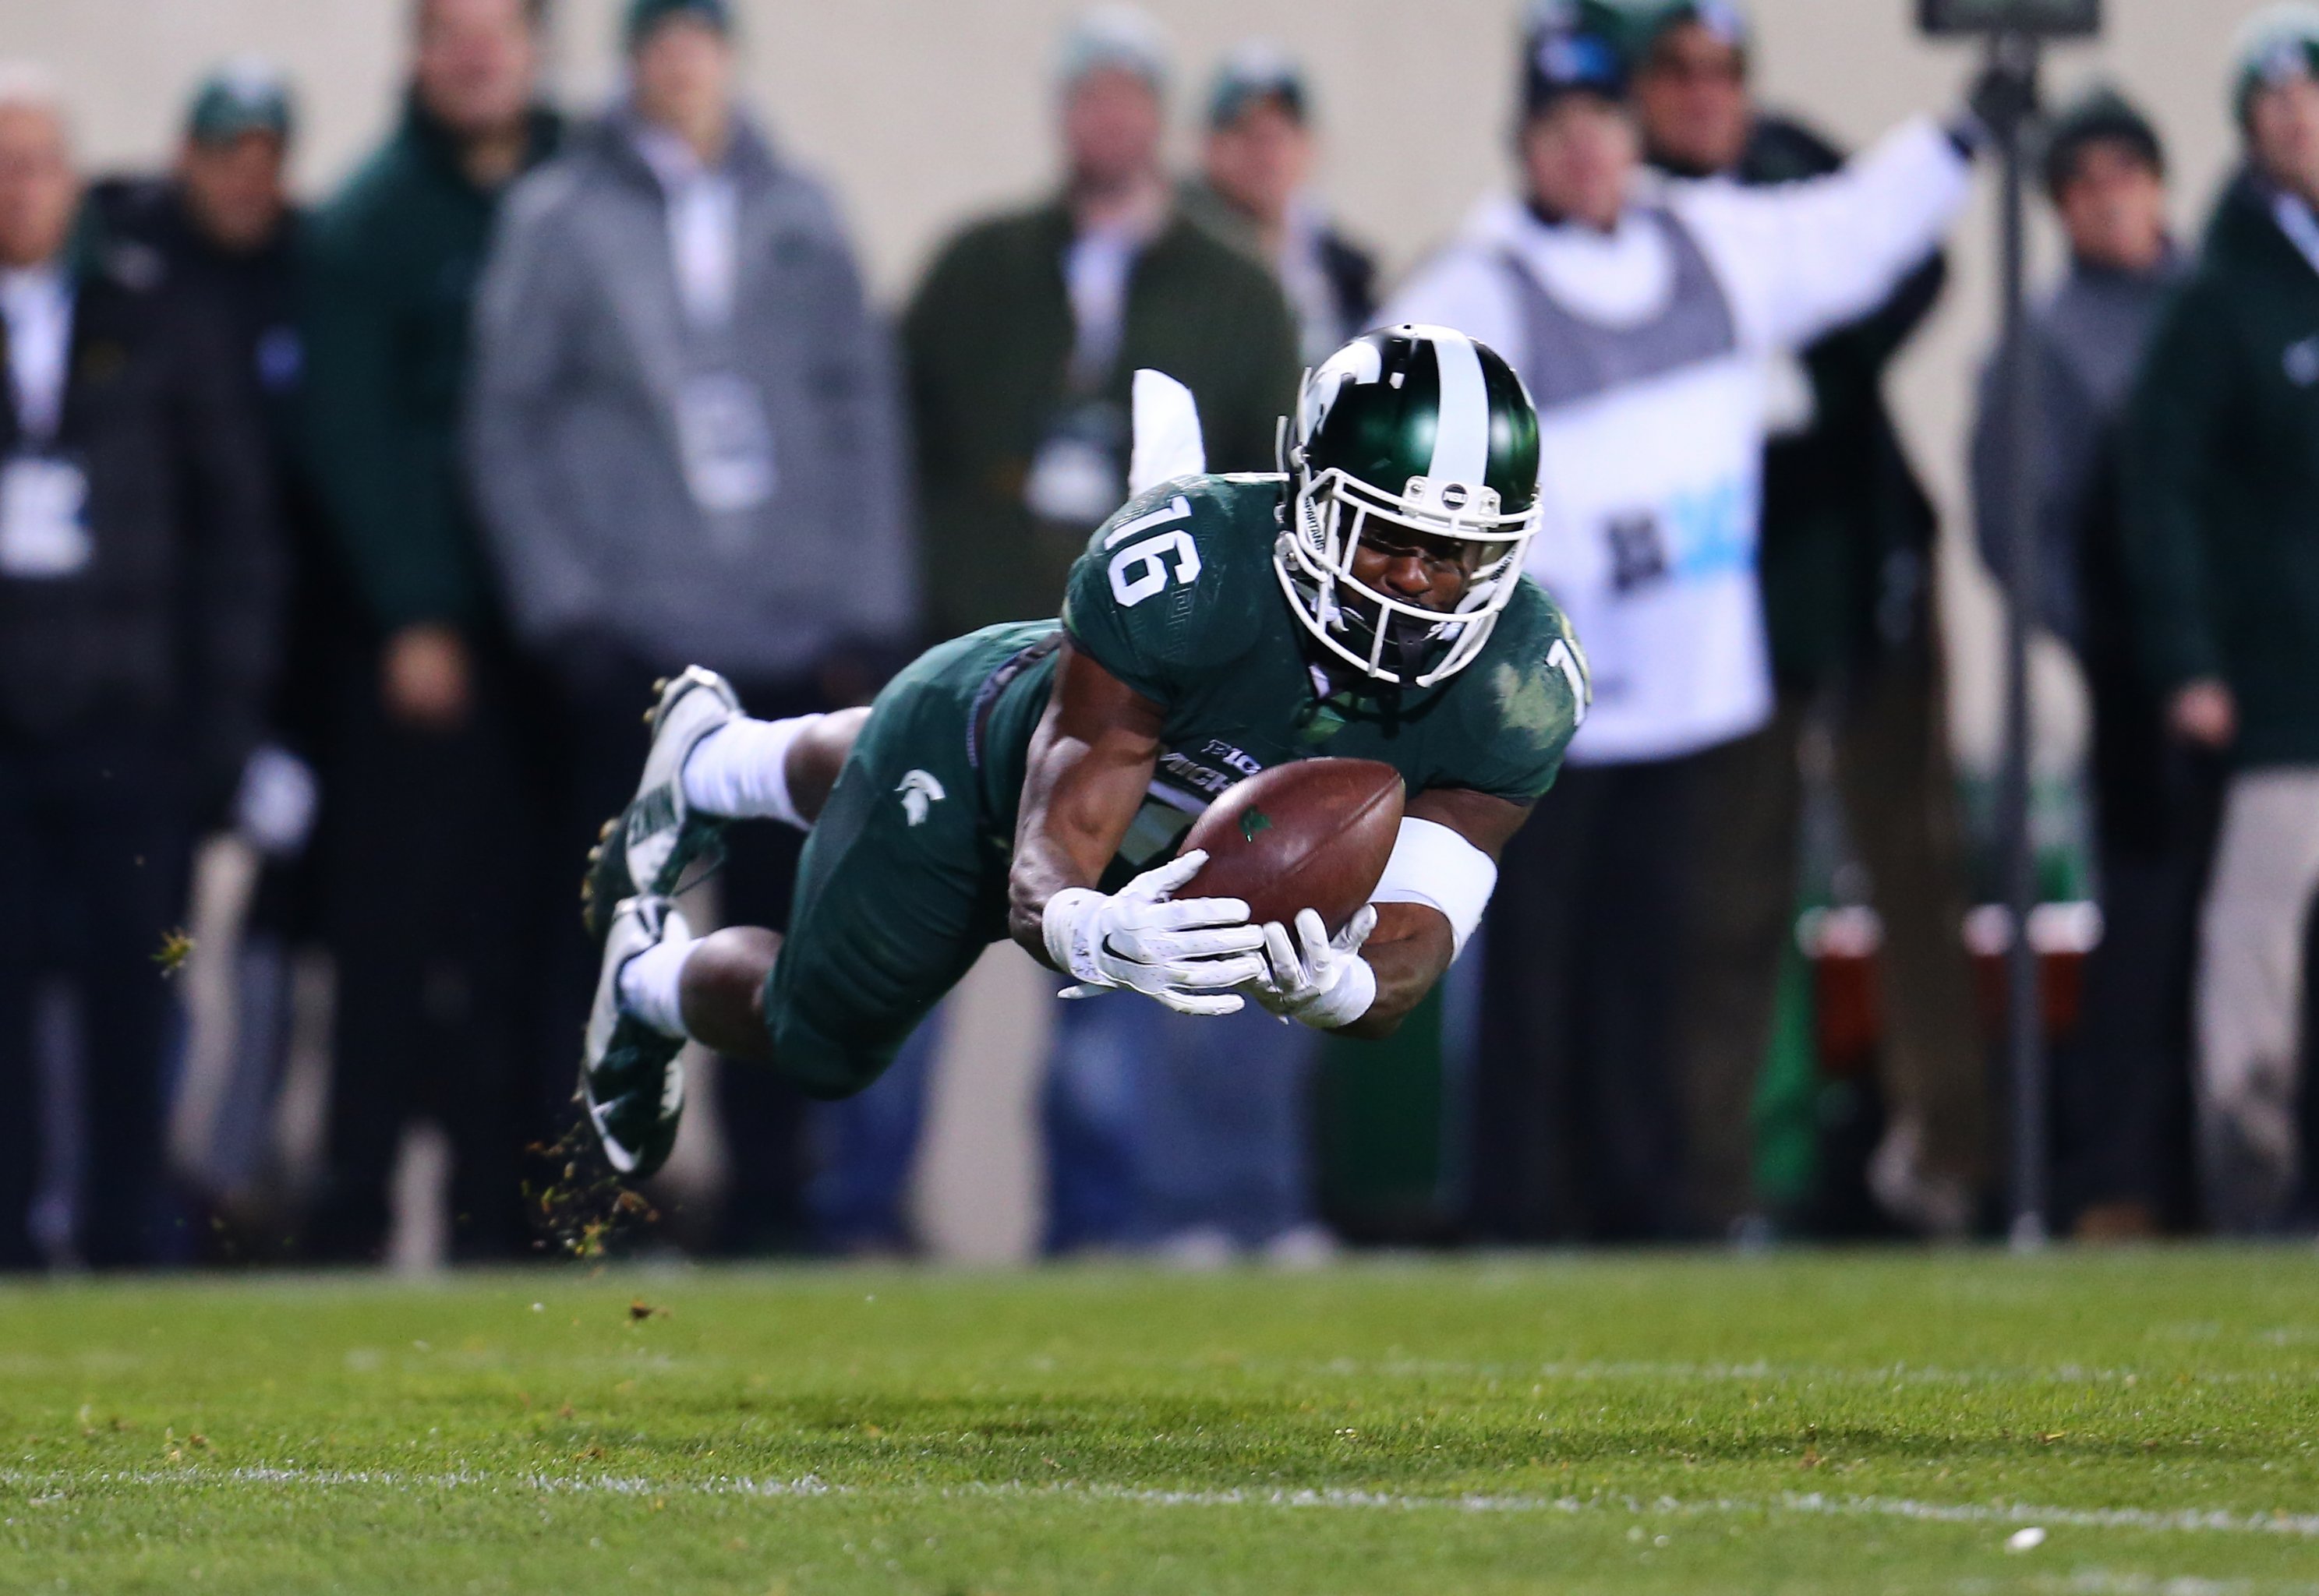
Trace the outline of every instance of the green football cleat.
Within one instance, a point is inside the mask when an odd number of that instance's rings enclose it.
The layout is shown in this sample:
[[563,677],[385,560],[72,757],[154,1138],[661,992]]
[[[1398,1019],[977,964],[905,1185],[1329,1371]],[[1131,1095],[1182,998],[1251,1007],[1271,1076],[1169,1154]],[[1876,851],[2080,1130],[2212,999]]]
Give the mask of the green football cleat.
[[684,1101],[683,1040],[664,1035],[624,1011],[619,997],[619,974],[629,960],[672,934],[688,934],[682,918],[665,897],[642,896],[620,903],[611,917],[594,1002],[586,1031],[579,1093],[609,1164],[620,1175],[639,1179],[652,1175],[664,1163],[673,1146]]
[[672,895],[687,869],[721,846],[724,820],[694,814],[685,798],[681,777],[686,759],[703,738],[744,715],[736,695],[721,675],[696,665],[662,686],[659,702],[646,718],[654,733],[636,794],[619,816],[605,824],[599,844],[591,852],[582,889],[583,918],[588,933],[601,947],[616,906],[631,897]]

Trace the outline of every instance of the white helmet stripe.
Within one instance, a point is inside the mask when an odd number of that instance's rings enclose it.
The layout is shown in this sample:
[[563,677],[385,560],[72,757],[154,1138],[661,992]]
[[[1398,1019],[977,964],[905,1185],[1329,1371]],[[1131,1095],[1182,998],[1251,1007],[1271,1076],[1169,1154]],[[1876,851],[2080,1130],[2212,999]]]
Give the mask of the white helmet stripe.
[[1439,397],[1436,437],[1428,476],[1436,483],[1454,482],[1479,487],[1487,474],[1490,428],[1489,401],[1484,370],[1475,344],[1466,335],[1448,329],[1427,328],[1439,370]]

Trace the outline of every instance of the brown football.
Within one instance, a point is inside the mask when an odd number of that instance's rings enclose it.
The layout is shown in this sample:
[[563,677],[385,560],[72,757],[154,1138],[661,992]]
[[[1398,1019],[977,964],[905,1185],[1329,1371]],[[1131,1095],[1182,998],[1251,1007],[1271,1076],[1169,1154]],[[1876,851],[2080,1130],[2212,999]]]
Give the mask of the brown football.
[[1291,924],[1303,908],[1317,910],[1333,936],[1370,899],[1395,844],[1404,803],[1403,782],[1395,769],[1380,762],[1317,757],[1277,766],[1234,785],[1198,818],[1185,837],[1180,852],[1206,850],[1208,860],[1178,897],[1237,897],[1249,903],[1254,922]]

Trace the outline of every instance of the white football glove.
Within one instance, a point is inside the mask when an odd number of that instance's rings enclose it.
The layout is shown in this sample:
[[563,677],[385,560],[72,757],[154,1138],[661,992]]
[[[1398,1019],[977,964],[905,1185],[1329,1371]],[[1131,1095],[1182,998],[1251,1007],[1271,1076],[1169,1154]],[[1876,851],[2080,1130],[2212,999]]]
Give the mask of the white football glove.
[[1297,915],[1294,938],[1288,928],[1276,922],[1263,927],[1269,972],[1247,989],[1258,1003],[1273,1014],[1318,1030],[1334,1030],[1359,1019],[1373,1005],[1376,996],[1376,974],[1359,952],[1377,923],[1377,911],[1373,905],[1362,906],[1336,938],[1331,939],[1318,912],[1307,908]]
[[1249,922],[1249,906],[1240,899],[1214,898],[1173,901],[1170,895],[1197,873],[1208,856],[1196,851],[1136,878],[1116,895],[1070,888],[1051,897],[1042,914],[1042,933],[1050,957],[1079,984],[1063,992],[1065,998],[1087,997],[1107,989],[1136,990],[1182,1014],[1216,1016],[1239,1012],[1244,1001],[1233,989],[1264,978],[1264,932]]

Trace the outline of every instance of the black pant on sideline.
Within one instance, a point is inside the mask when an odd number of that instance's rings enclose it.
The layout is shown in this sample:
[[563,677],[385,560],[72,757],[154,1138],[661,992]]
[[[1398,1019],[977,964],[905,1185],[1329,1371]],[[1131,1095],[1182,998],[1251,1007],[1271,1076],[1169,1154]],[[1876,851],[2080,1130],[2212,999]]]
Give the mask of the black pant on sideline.
[[[576,889],[603,821],[618,814],[634,795],[650,740],[642,717],[653,702],[654,669],[635,661],[615,671],[600,663],[585,682],[566,681],[562,690],[563,744],[567,763],[557,859],[562,867],[549,934],[553,967],[549,1024],[564,1043],[548,1088],[555,1099],[569,1098],[581,1032],[598,975],[598,961],[582,930]],[[717,1071],[717,1099],[728,1178],[716,1237],[717,1250],[740,1257],[795,1250],[804,1244],[805,1099],[771,1070],[726,1059]],[[762,821],[737,825],[726,831],[726,862],[717,878],[724,923],[785,928],[803,835],[787,826]],[[828,708],[817,692],[803,683],[734,681],[751,717],[775,719]]]
[[1692,853],[1708,754],[1620,765],[1568,767],[1506,852],[1487,924],[1484,989],[1473,1101],[1471,1224],[1479,1238],[1497,1241],[1670,1240],[1687,1235],[1682,1101],[1672,1063]]
[[2196,1222],[2191,1147],[2194,978],[2201,908],[2219,828],[2225,781],[2223,761],[2186,750],[2167,735],[2161,706],[2123,667],[2089,671],[2094,708],[2093,777],[2105,934],[2088,964],[2080,1032],[2055,1051],[2053,1076],[2057,1196],[2072,1214],[2095,1207],[2130,1204],[2163,1226],[2181,1229]]
[[409,728],[384,715],[374,672],[353,684],[328,834],[329,939],[338,971],[333,1071],[328,1121],[326,1185],[311,1238],[314,1254],[327,1262],[375,1259],[389,1236],[391,1180],[403,1130],[413,1118],[439,1124],[452,1145],[452,1254],[462,1260],[522,1256],[529,1240],[521,1198],[522,1150],[542,1129],[523,1114],[523,1087],[534,1075],[536,788],[518,731],[521,719],[504,664],[475,650],[476,704],[465,726],[442,732]]
[[83,1151],[79,1188],[73,1195],[79,1255],[93,1267],[128,1267],[160,1261],[167,1180],[165,1056],[173,998],[159,955],[185,911],[191,825],[182,802],[182,774],[158,726],[119,724],[37,739],[0,736],[0,1268],[31,1268],[42,1261],[26,1226],[43,1165],[34,1005],[41,978],[60,974],[71,983],[80,1015]]

